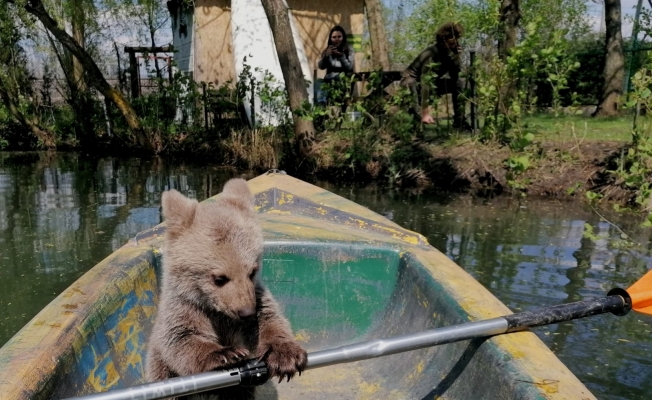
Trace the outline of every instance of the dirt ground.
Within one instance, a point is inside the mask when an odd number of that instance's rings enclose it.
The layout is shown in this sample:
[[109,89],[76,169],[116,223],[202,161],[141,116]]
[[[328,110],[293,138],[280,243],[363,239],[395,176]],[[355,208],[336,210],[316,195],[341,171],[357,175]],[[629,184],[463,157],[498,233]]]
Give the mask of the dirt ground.
[[[397,152],[395,145],[386,145],[374,153],[378,155],[355,174],[350,173],[350,167],[345,160],[337,160],[351,145],[346,139],[328,145],[327,140],[316,146],[318,157],[329,160],[316,168],[326,177],[354,180],[389,180],[393,184],[405,187],[417,187],[434,186],[442,189],[476,194],[523,193],[529,196],[558,197],[581,197],[588,190],[603,194],[606,200],[628,203],[634,194],[622,188],[608,171],[615,168],[615,161],[626,147],[626,142],[620,141],[591,140],[571,142],[546,141],[532,144],[522,153],[511,152],[508,147],[483,143],[471,138],[448,143],[415,140],[409,150],[408,162],[396,163],[390,154]],[[505,161],[511,156],[527,156],[529,166],[523,174],[514,174]]]
[[510,150],[502,146],[482,144],[472,140],[450,146],[425,145],[432,157],[430,163],[434,169],[427,172],[433,184],[475,192],[480,191],[507,192],[524,192],[529,195],[553,197],[577,196],[588,190],[609,194],[616,200],[625,200],[627,194],[619,192],[611,187],[614,183],[607,171],[613,164],[613,160],[620,155],[625,143],[615,141],[588,141],[581,143],[548,142],[535,144],[534,148],[526,152],[530,165],[524,173],[514,176],[506,166],[505,162],[510,155]]

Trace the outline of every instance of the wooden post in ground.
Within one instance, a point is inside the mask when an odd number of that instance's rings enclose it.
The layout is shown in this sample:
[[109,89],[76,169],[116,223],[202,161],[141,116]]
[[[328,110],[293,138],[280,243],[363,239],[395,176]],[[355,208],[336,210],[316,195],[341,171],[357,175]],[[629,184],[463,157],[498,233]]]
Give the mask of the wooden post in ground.
[[207,131],[209,127],[208,118],[208,103],[207,86],[205,82],[201,82],[202,90],[203,107],[204,115],[204,123],[205,131]]
[[173,82],[173,76],[172,61],[172,57],[167,56],[169,57],[167,58],[168,74],[168,79],[170,84],[174,83]]
[[[518,25],[521,18],[520,5],[520,0],[502,0],[500,8],[500,21],[502,26],[503,34],[499,43],[498,49],[501,60],[506,61],[512,49],[516,47],[518,36]],[[501,95],[500,105],[498,110],[502,113],[507,114],[512,99],[516,97],[517,93],[517,83],[515,79],[514,81],[508,83],[501,88]]]
[[642,5],[643,0],[638,0],[634,21],[634,23],[631,37],[629,61],[627,64],[626,71],[624,75],[623,93],[626,97],[628,95],[631,75],[631,70],[636,51],[638,47],[638,36],[640,28],[640,20]]
[[130,82],[131,97],[134,99],[138,98],[140,94],[140,89],[138,79],[138,68],[136,56],[135,51],[134,51],[126,47],[124,51],[128,53],[129,60]]
[[475,68],[475,64],[476,52],[471,50],[470,55],[470,72],[471,72],[469,81],[470,87],[470,96],[471,100],[470,107],[470,112],[471,126],[472,134],[476,134],[477,125],[476,116],[476,97]]
[[[171,51],[171,46],[164,46],[148,47],[146,46],[134,47],[124,46],[124,52],[129,54],[130,89],[132,98],[138,98],[141,94],[140,85],[138,64],[136,56],[136,53],[162,53]],[[168,59],[169,76],[170,84],[172,81],[172,71],[169,57]]]

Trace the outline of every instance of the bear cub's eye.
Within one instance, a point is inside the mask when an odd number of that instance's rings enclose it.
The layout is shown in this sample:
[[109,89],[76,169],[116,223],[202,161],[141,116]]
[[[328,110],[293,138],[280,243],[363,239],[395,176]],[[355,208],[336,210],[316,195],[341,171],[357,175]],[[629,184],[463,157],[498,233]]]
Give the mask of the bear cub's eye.
[[216,277],[214,281],[215,281],[216,286],[221,287],[222,287],[230,281],[230,279],[224,275],[219,275],[221,276]]

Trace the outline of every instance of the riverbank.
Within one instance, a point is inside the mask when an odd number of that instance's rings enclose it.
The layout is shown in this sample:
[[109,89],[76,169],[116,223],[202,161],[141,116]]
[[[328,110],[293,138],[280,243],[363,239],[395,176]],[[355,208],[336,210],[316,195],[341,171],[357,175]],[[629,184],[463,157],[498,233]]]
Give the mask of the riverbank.
[[[161,156],[162,160],[200,165],[223,165],[260,173],[273,169],[280,169],[305,180],[325,180],[337,183],[352,182],[363,183],[374,182],[381,185],[422,190],[429,187],[474,195],[500,194],[560,198],[583,198],[589,192],[609,202],[616,202],[622,205],[636,205],[637,188],[627,185],[610,171],[617,170],[621,159],[631,145],[631,117],[596,119],[584,116],[556,116],[543,114],[524,118],[518,129],[531,135],[532,139],[519,148],[500,144],[477,135],[441,129],[428,129],[421,136],[408,131],[400,138],[393,126],[375,126],[367,124],[342,124],[339,129],[317,133],[311,160],[302,160],[295,154],[291,131],[286,127],[271,129],[255,129],[243,128],[226,132],[180,135]],[[64,145],[60,148],[100,156],[139,156],[127,147],[117,147],[108,145],[85,150]]]
[[[316,174],[322,179],[334,178],[362,181],[379,181],[406,188],[423,188],[433,186],[440,189],[477,195],[498,194],[560,198],[584,198],[587,192],[594,193],[605,201],[631,205],[637,196],[636,188],[625,185],[613,172],[618,168],[619,162],[631,146],[631,118],[593,119],[581,116],[559,117],[544,115],[525,119],[522,128],[533,134],[531,142],[519,149],[482,139],[469,133],[426,132],[423,138],[413,138],[408,142],[393,139],[390,134],[380,132],[372,138],[328,135],[317,136],[322,140],[315,146]],[[365,148],[360,142],[369,144]]]
[[[435,186],[441,189],[474,194],[521,194],[548,197],[578,197],[589,191],[609,194],[605,199],[626,203],[632,200],[634,193],[623,188],[610,177],[609,169],[614,168],[614,161],[629,145],[619,141],[590,141],[578,144],[555,142],[534,143],[531,151],[516,156],[527,158],[528,167],[521,173],[516,174],[507,161],[515,154],[507,146],[482,143],[472,139],[464,139],[451,144],[440,145],[416,140],[410,150],[420,158],[411,158],[414,166],[392,171],[391,159],[385,159],[386,165],[378,160],[369,161],[364,172],[358,172],[358,179],[363,181],[370,180],[389,181],[398,186],[413,188]],[[330,165],[315,172],[321,177],[334,176],[352,176],[351,165],[336,167]],[[342,151],[347,146],[342,143]]]
[[[627,144],[616,141],[605,142],[591,141],[577,144],[557,142],[534,142],[530,151],[516,154],[508,147],[491,144],[485,144],[472,140],[464,140],[448,146],[440,146],[429,144],[418,144],[424,153],[430,154],[431,158],[427,161],[432,167],[432,171],[428,175],[434,185],[443,186],[449,185],[451,189],[469,191],[473,193],[491,192],[556,197],[576,196],[589,190],[595,191],[609,184],[607,169],[611,165],[613,158],[618,156]],[[528,166],[521,172],[515,172],[515,167],[509,164],[510,157],[523,157]]]

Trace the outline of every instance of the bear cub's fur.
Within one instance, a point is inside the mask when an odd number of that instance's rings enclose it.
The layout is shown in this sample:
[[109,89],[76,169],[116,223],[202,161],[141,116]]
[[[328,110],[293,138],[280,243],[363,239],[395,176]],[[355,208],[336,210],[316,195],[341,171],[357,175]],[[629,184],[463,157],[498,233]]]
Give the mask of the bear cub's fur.
[[[243,179],[232,179],[226,183],[222,193],[216,201],[199,204],[172,189],[162,194],[162,209],[167,224],[163,260],[163,276],[158,312],[147,348],[146,377],[149,382],[168,378],[227,368],[248,358],[262,358],[267,362],[271,376],[290,379],[295,373],[303,370],[307,361],[307,353],[294,339],[289,323],[282,315],[278,305],[271,295],[262,285],[259,278],[263,251],[263,234],[254,209],[254,199]],[[253,387],[216,390],[214,394],[220,398],[253,398]]]

